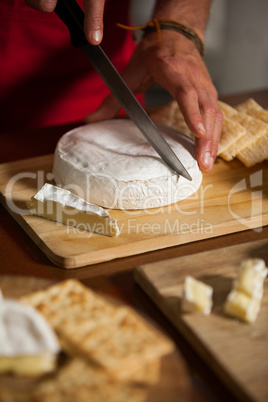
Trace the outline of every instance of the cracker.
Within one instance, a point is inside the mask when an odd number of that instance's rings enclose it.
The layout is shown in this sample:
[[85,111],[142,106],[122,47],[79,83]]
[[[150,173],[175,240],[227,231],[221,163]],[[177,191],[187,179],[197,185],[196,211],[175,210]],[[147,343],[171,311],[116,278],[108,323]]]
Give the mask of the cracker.
[[[247,166],[260,162],[268,158],[267,154],[266,137],[267,129],[264,122],[268,123],[268,112],[259,105],[253,99],[249,99],[248,101],[234,108],[222,101],[217,102],[223,114],[224,118],[221,135],[218,147],[218,155],[224,159],[229,161],[237,157]],[[186,124],[181,111],[176,101],[172,100],[166,105],[150,113],[151,119],[157,124],[165,125],[183,133],[194,140],[194,136]],[[260,139],[263,135],[265,140]]]
[[232,119],[240,124],[245,127],[247,131],[246,135],[244,135],[240,138],[223,152],[221,154],[222,157],[227,160],[230,160],[237,156],[244,149],[254,144],[260,138],[267,135],[268,126],[265,123],[246,114],[241,112],[239,112],[231,117]]
[[151,326],[129,307],[116,306],[83,285],[78,281],[72,279],[52,286],[46,290],[39,291],[21,298],[21,302],[31,305],[43,314],[57,333],[63,348],[67,353],[83,356],[104,368],[117,378],[126,379],[146,364],[172,351],[174,347],[172,342]]
[[265,136],[258,139],[256,142],[245,148],[240,152],[238,153],[237,158],[247,167],[251,167],[258,163],[260,163],[268,159],[268,131]]
[[[246,135],[247,131],[245,127],[233,120],[227,117],[225,117],[223,122],[221,136],[219,141],[218,150],[218,155],[220,155],[224,152],[233,144],[239,139],[243,136]],[[225,158],[228,160],[229,156]]]
[[221,136],[219,141],[218,150],[218,154],[226,160],[230,160],[233,159],[232,153],[226,152],[230,147],[236,143],[236,141],[247,134],[247,129],[238,122],[233,119],[233,116],[237,115],[238,113],[233,107],[221,101],[218,101],[218,104],[224,117],[222,128]]
[[35,292],[20,299],[21,302],[28,304],[35,308],[44,315],[52,327],[57,330],[66,320],[70,323],[74,321],[78,324],[86,319],[88,327],[93,327],[101,322],[103,324],[108,321],[110,322],[112,318],[110,315],[116,310],[114,305],[84,286],[79,282],[75,280],[68,280],[52,286],[46,289]]
[[173,348],[172,344],[163,338],[159,333],[154,330],[131,309],[127,307],[118,307],[111,322],[105,325],[98,325],[93,330],[85,328],[81,328],[66,321],[62,323],[59,332],[61,336],[65,338],[74,351],[97,363],[108,371],[118,379],[127,379],[133,373],[140,369],[144,364],[162,356],[170,352]]
[[65,367],[61,368],[55,377],[44,381],[34,390],[34,400],[37,402],[94,402],[123,402],[127,401],[134,402],[143,402],[147,396],[147,391],[145,387],[130,383],[122,383],[114,381],[101,369],[97,369],[89,364],[83,359],[75,358],[70,361]]
[[229,105],[224,102],[220,101],[218,101],[218,105],[225,119],[226,118],[231,118],[238,113],[236,110],[236,109]]
[[254,99],[251,98],[247,100],[247,101],[240,104],[235,107],[237,111],[245,113],[262,121],[266,123],[268,123],[268,110],[266,110],[257,103]]
[[[182,113],[176,101],[172,100],[166,105],[151,113],[150,116],[153,121],[157,124],[160,124],[168,126],[184,134],[194,140],[195,138],[186,123]],[[224,151],[239,138],[246,134],[246,129],[239,124],[239,123],[232,120],[232,116],[238,113],[234,108],[223,102],[219,100],[218,104],[224,116],[221,136],[218,149],[218,154],[220,154]]]
[[161,365],[161,361],[160,359],[156,359],[152,361],[151,361],[146,365],[139,369],[138,371],[134,372],[131,378],[133,382],[140,384],[146,384],[153,385],[157,384],[160,378]]

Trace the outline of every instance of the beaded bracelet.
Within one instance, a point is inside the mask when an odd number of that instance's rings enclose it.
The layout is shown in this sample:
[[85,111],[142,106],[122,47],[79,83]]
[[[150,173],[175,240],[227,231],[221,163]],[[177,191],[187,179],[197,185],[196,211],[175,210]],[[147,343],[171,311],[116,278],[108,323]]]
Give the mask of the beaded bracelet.
[[143,37],[152,32],[157,32],[158,36],[158,40],[161,40],[161,30],[172,30],[182,34],[193,42],[196,46],[201,56],[204,56],[205,52],[204,44],[196,32],[192,28],[188,26],[172,20],[163,20],[153,19],[145,25],[141,25],[136,27],[131,27],[120,24],[117,24],[119,27],[130,30],[143,30],[144,32]]

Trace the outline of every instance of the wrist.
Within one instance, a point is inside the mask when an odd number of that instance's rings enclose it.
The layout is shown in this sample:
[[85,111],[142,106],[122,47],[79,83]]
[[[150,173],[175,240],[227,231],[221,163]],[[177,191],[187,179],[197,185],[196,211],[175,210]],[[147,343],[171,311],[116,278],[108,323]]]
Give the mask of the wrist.
[[183,36],[189,40],[194,44],[201,56],[204,56],[205,51],[203,42],[198,34],[192,28],[188,26],[173,20],[160,20],[154,19],[146,25],[143,29],[144,33],[144,37],[152,33],[153,32],[157,32],[158,39],[160,42],[163,31],[171,31],[175,32],[179,35]]
[[195,32],[195,33],[204,44],[205,30],[205,28],[200,28],[202,27],[198,24],[195,24],[193,20],[192,21],[187,18],[183,17],[176,17],[174,16],[170,18],[162,17],[153,17],[161,21],[162,20],[168,20],[175,21],[180,24],[190,29]]
[[197,34],[204,43],[205,31],[210,12],[211,0],[200,0],[196,1],[184,0],[157,0],[155,9],[153,14],[153,18],[160,19],[167,19],[174,20],[184,25],[191,27]]

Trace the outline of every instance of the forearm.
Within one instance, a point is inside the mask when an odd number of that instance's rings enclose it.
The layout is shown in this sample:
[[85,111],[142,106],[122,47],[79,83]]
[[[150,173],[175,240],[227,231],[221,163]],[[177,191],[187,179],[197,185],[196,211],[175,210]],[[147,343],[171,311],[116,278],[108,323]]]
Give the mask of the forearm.
[[210,13],[210,7],[213,0],[157,0],[156,3],[153,15],[153,18],[162,19],[167,19],[174,20],[181,23],[192,27],[203,41],[204,37],[205,30]]

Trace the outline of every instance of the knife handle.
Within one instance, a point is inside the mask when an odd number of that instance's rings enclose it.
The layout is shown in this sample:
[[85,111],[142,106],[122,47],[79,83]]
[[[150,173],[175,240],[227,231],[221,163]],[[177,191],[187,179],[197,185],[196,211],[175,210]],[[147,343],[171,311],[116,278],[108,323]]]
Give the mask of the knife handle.
[[58,0],[56,5],[55,12],[61,20],[62,20],[69,30],[71,38],[71,42],[74,47],[80,47],[88,43],[84,34],[84,12],[80,7],[75,0]]

